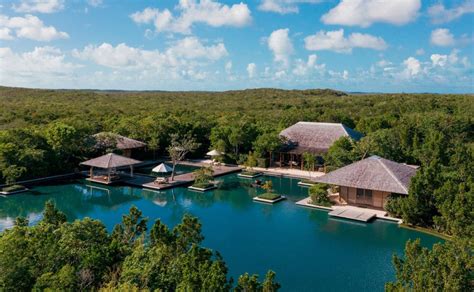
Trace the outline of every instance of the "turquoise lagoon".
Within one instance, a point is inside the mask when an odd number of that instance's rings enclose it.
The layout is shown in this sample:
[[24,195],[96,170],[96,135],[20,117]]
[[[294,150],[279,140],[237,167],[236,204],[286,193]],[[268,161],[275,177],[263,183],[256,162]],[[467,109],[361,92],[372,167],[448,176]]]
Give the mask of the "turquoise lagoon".
[[219,189],[205,193],[193,192],[182,187],[160,192],[124,186],[105,187],[80,180],[52,185],[35,187],[27,193],[0,198],[0,229],[9,228],[16,216],[26,216],[33,223],[41,219],[41,212],[45,202],[50,199],[54,200],[59,209],[66,213],[69,220],[87,217],[101,219],[110,231],[132,205],[137,206],[149,220],[150,226],[158,217],[170,226],[175,226],[186,212],[199,218],[203,225],[204,245],[220,252],[228,265],[230,276],[236,277],[245,272],[263,274],[269,269],[276,271],[278,280],[282,285],[282,291],[382,291],[385,282],[394,279],[394,272],[391,262],[393,253],[402,254],[406,240],[420,238],[423,245],[429,246],[442,240],[433,236],[400,227],[396,224],[379,220],[366,224],[330,218],[325,211],[315,210],[298,206],[293,203],[307,196],[308,189],[297,186],[298,180],[278,177],[261,177],[265,180],[271,179],[276,192],[287,195],[288,200],[272,205],[252,202],[257,190],[250,186],[251,180],[241,179],[232,174],[217,179],[224,181]]

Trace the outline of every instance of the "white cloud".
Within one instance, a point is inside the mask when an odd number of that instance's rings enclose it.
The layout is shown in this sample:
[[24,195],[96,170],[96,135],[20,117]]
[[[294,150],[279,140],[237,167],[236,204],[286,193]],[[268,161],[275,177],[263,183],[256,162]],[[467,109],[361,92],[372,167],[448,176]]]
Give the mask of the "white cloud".
[[72,52],[73,56],[85,60],[90,60],[100,65],[112,68],[121,69],[168,69],[166,68],[181,70],[186,69],[187,74],[193,75],[197,74],[192,68],[198,64],[189,62],[193,60],[215,61],[227,55],[227,51],[223,43],[207,46],[203,45],[201,41],[195,37],[187,37],[176,42],[163,52],[156,50],[145,50],[129,46],[123,43],[114,47],[110,44],[104,43],[99,46],[89,45],[85,47],[82,51],[76,50]]
[[420,55],[418,56],[423,55],[425,54],[425,52],[423,48],[422,48],[416,50],[416,55]]
[[180,14],[176,16],[168,9],[161,10],[149,7],[129,15],[135,23],[154,24],[156,32],[171,32],[176,33],[189,34],[194,23],[202,23],[214,27],[228,26],[237,27],[242,27],[248,25],[252,20],[250,11],[247,5],[243,3],[235,4],[231,6],[227,5],[211,0],[180,0],[176,8]]
[[313,71],[316,70],[322,72],[325,70],[325,64],[318,65],[317,62],[317,55],[313,54],[311,54],[310,56],[309,54],[307,61],[305,61],[301,59],[297,59],[295,62],[295,67],[292,72],[296,75],[299,76],[303,76],[307,75]]
[[349,72],[346,70],[344,70],[342,76],[343,79],[346,80],[349,78]]
[[321,0],[262,0],[259,6],[258,5],[258,9],[263,11],[279,13],[279,14],[298,13],[299,11],[298,5],[307,3],[312,4],[321,2]]
[[411,22],[417,17],[421,4],[421,0],[342,0],[339,4],[321,17],[322,22],[326,24],[332,24],[367,27],[377,22],[401,25]]
[[227,74],[231,74],[232,72],[232,68],[233,66],[232,61],[228,61],[225,65],[225,71]]
[[37,12],[42,13],[53,13],[62,10],[64,7],[64,0],[21,0],[19,5],[12,5],[13,10],[17,12],[28,13],[33,13]]
[[256,74],[256,64],[254,63],[249,63],[247,66],[247,67],[246,71],[247,69],[248,77],[250,78],[254,78]]
[[5,85],[24,86],[30,87],[43,85],[48,86],[55,83],[57,84],[62,82],[66,79],[71,77],[75,69],[81,66],[65,61],[66,56],[57,48],[47,46],[45,47],[36,47],[32,52],[16,53],[7,47],[0,48],[0,83]]
[[413,77],[421,73],[421,64],[419,60],[413,57],[410,57],[403,61],[403,66],[404,64],[405,68],[403,72],[405,77],[409,78],[412,77]]
[[55,27],[51,26],[45,26],[44,23],[37,17],[29,14],[22,17],[9,17],[4,15],[0,15],[0,30],[7,31],[10,36],[10,30],[15,32],[16,37],[30,39],[38,41],[50,41],[56,39],[64,39],[69,38],[68,34],[64,32],[58,31]]
[[440,28],[432,31],[431,36],[431,43],[438,46],[451,46],[455,44],[455,40],[454,37],[449,30],[449,29],[444,28]]
[[341,53],[350,53],[353,48],[365,48],[377,50],[383,50],[387,48],[387,45],[383,39],[369,34],[355,33],[350,34],[347,39],[344,35],[344,29],[333,31],[320,31],[314,35],[311,35],[305,38],[305,49],[314,51],[321,50],[329,50]]
[[0,40],[12,40],[13,38],[13,36],[11,34],[11,29],[10,29],[6,27],[2,27],[4,28],[0,28]]
[[288,35],[290,29],[279,29],[272,32],[267,41],[268,47],[272,51],[274,56],[274,60],[281,63],[285,66],[289,66],[289,59],[294,50],[291,40]]
[[432,6],[428,9],[428,13],[433,23],[446,23],[461,17],[465,14],[474,13],[474,0],[466,0],[457,6],[452,8],[448,9],[441,3],[436,4]]
[[92,6],[94,7],[98,7],[103,4],[103,0],[87,0],[87,3]]
[[448,61],[448,57],[447,55],[433,54],[431,55],[431,59],[433,66],[438,66],[442,67],[446,66],[446,65]]

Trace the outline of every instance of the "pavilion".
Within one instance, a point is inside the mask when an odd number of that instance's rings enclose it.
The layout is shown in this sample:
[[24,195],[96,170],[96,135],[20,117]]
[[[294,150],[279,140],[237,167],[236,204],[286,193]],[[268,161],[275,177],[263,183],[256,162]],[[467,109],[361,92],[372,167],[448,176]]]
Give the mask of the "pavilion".
[[410,165],[398,163],[378,156],[371,156],[371,157],[361,160],[323,175],[314,179],[316,182],[339,186],[339,201],[344,204],[368,206],[383,209],[388,197],[392,195],[407,195],[411,178],[416,174],[418,167]]
[[[82,162],[81,165],[90,166],[89,177],[87,180],[104,184],[111,184],[119,181],[125,177],[133,177],[133,166],[142,162],[140,161],[116,154],[112,153],[108,153],[108,154]],[[117,169],[120,168],[124,168],[129,166],[130,170],[130,174],[126,174],[123,172],[118,172]],[[98,172],[94,173],[94,169],[100,169]]]
[[304,163],[303,158],[303,153],[309,153],[316,156],[317,165],[322,166],[322,155],[327,152],[334,142],[342,137],[347,137],[356,141],[363,137],[362,134],[340,123],[305,122],[299,122],[280,132],[280,136],[285,142],[279,153],[279,161],[278,163],[280,167],[285,166],[300,168],[303,170]]
[[100,149],[107,149],[107,148],[120,150],[124,156],[128,157],[132,157],[132,153],[135,151],[146,148],[147,144],[143,142],[123,136],[115,133],[109,132],[101,132],[92,136],[95,138],[96,142],[95,148]]

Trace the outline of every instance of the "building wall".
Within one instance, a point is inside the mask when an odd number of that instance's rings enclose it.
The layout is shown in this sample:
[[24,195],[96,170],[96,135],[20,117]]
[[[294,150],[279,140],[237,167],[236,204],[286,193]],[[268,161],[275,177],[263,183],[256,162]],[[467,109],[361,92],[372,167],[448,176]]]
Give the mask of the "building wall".
[[362,204],[371,206],[379,208],[383,208],[385,202],[390,194],[391,193],[387,192],[372,190],[372,202],[370,203],[366,201],[362,201],[358,200],[357,195],[357,189],[355,188],[340,186],[340,192],[339,192],[341,199],[343,199],[346,203],[351,204]]

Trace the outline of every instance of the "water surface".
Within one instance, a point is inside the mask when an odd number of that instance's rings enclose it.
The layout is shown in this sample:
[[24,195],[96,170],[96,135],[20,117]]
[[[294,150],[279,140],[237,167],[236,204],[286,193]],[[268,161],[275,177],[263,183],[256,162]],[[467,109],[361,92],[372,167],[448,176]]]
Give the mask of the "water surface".
[[283,291],[382,291],[384,283],[394,278],[394,271],[391,262],[392,253],[401,254],[407,239],[421,238],[422,245],[429,246],[441,240],[429,235],[402,228],[396,224],[377,220],[372,223],[359,223],[327,217],[327,212],[296,206],[294,202],[307,196],[307,189],[297,186],[298,180],[278,177],[263,177],[264,180],[271,179],[276,192],[287,195],[289,199],[272,206],[251,201],[258,191],[250,187],[251,180],[241,179],[234,174],[219,178],[223,183],[220,189],[205,193],[192,192],[183,187],[159,192],[124,186],[108,187],[89,183],[84,180],[48,186],[36,187],[29,193],[0,198],[0,229],[9,228],[16,216],[26,216],[33,223],[41,219],[41,212],[46,201],[52,199],[71,221],[86,216],[102,220],[110,231],[132,205],[137,206],[150,220],[150,226],[157,217],[170,226],[175,226],[186,212],[198,217],[203,225],[204,245],[221,253],[230,269],[230,275],[234,277],[245,272],[263,274],[269,269],[276,271],[278,280],[283,286]]

